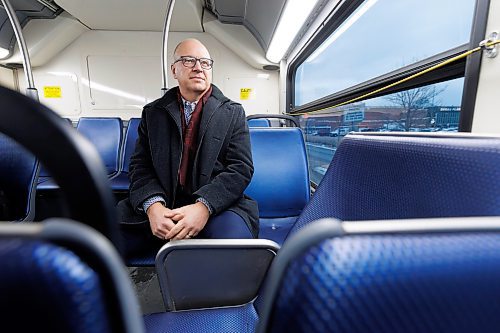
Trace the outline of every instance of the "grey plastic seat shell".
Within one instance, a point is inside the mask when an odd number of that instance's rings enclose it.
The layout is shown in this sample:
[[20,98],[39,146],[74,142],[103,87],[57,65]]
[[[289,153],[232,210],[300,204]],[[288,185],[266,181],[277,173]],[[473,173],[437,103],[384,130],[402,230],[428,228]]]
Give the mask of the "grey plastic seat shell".
[[171,241],[161,248],[156,258],[156,268],[165,306],[168,311],[173,311],[213,307],[234,306],[249,303],[256,297],[269,267],[279,248],[278,244],[270,240],[258,239],[225,239],[213,240],[208,239],[204,240],[191,240]]

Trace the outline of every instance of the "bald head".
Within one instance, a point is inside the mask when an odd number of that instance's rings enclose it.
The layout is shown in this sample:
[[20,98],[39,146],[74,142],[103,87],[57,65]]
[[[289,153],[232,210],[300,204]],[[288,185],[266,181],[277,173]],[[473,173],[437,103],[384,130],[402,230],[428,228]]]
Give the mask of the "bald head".
[[193,101],[197,101],[210,87],[212,80],[212,71],[211,67],[213,62],[207,49],[198,39],[186,39],[177,45],[174,51],[173,60],[171,67],[172,73],[174,77],[178,82],[181,94],[186,100]]
[[186,39],[182,41],[178,44],[174,50],[174,54],[173,55],[174,61],[178,59],[179,57],[187,55],[191,55],[192,54],[187,54],[194,51],[200,52],[198,53],[203,54],[204,54],[203,58],[210,58],[210,55],[208,50],[199,40],[192,38],[188,39]]

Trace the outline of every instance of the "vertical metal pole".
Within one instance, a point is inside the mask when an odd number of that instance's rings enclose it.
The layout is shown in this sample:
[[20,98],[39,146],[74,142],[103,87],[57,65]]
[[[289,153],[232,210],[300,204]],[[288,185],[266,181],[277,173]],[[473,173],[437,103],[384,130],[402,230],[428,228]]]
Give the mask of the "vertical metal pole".
[[168,36],[170,27],[171,19],[175,2],[175,0],[167,0],[167,10],[164,27],[163,32],[163,36],[161,54],[162,78],[162,86],[161,90],[163,96],[167,92],[168,88],[167,75],[167,62],[168,64],[167,57],[168,57],[167,52],[167,48]]
[[31,64],[28,51],[22,32],[22,30],[14,9],[8,0],[0,0],[7,14],[11,24],[18,43],[19,47],[23,60],[24,74],[25,72],[26,79],[28,86],[26,93],[28,96],[38,101],[38,93],[35,87],[34,82],[32,71]]

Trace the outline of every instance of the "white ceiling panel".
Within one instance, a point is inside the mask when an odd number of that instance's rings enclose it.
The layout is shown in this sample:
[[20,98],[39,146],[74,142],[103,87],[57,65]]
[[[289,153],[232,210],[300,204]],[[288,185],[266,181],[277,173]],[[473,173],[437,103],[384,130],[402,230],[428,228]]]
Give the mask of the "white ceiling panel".
[[[166,10],[166,0],[87,0],[83,1],[79,0],[56,0],[57,4],[88,27],[97,30],[113,30],[124,31],[128,30],[145,31],[162,31],[163,27]],[[200,0],[178,0],[175,4],[170,31],[189,31],[198,32],[202,31],[201,22],[202,5]]]

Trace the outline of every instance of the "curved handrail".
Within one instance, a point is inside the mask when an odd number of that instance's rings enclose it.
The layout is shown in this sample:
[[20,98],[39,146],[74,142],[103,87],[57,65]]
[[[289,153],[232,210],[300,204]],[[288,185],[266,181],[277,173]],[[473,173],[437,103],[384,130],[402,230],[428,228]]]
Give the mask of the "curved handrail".
[[168,36],[170,27],[171,19],[175,2],[175,0],[167,0],[167,11],[165,19],[165,22],[163,30],[163,34],[161,54],[162,78],[162,95],[164,95],[168,90],[167,70],[166,67],[167,48]]
[[24,37],[22,33],[22,29],[14,9],[8,0],[0,0],[7,14],[11,24],[19,46],[19,49],[23,59],[23,65],[27,83],[28,87],[26,91],[27,95],[32,98],[38,101],[38,93],[35,87],[30,59],[29,54]]

